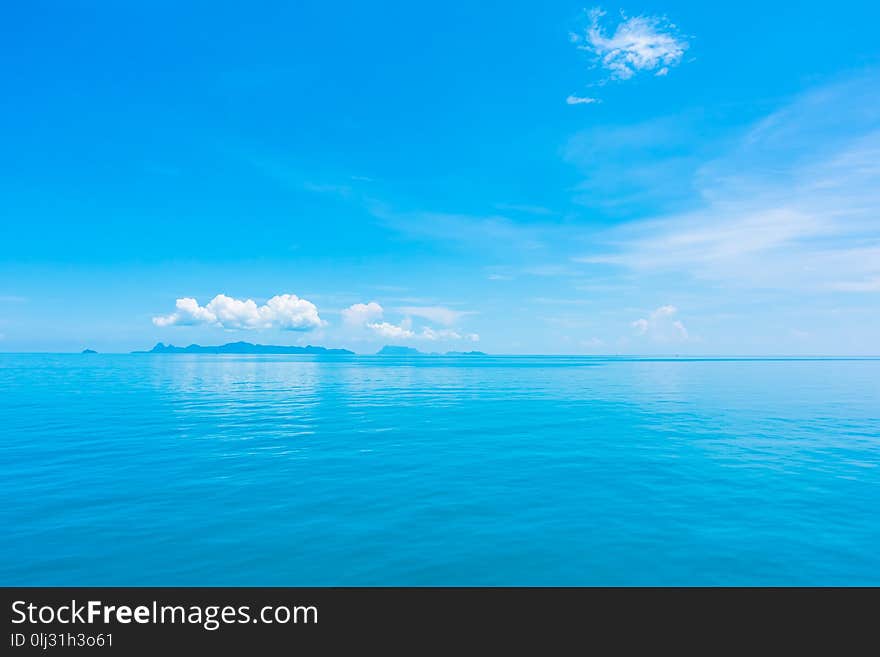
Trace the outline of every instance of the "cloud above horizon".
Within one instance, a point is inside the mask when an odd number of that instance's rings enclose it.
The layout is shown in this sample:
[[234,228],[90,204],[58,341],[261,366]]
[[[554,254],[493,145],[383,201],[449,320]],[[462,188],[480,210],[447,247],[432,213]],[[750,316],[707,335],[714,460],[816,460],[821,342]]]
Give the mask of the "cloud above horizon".
[[583,34],[571,34],[571,40],[578,48],[594,54],[597,65],[608,71],[612,80],[627,80],[642,72],[653,72],[655,76],[666,76],[671,68],[680,64],[689,44],[680,34],[676,25],[663,16],[643,16],[627,17],[622,11],[619,20],[610,36],[600,23],[607,13],[597,6],[588,12],[590,24]]
[[[425,340],[429,341],[456,340],[479,341],[479,335],[475,333],[464,333],[448,328],[457,322],[462,317],[473,313],[466,311],[453,310],[444,306],[408,306],[395,309],[405,315],[397,324],[384,320],[384,309],[378,302],[372,301],[368,303],[356,303],[341,311],[344,323],[351,327],[358,327],[367,329],[378,337],[395,340]],[[439,329],[424,325],[419,331],[414,329],[412,317],[418,317],[447,327]]]
[[341,311],[341,313],[344,323],[350,326],[362,326],[368,323],[373,322],[383,317],[384,311],[383,307],[375,301],[367,303],[356,303]]
[[481,339],[477,333],[461,333],[452,329],[435,329],[429,326],[425,326],[419,331],[412,330],[412,319],[405,317],[398,325],[386,321],[366,323],[366,327],[381,337],[398,340],[424,340],[429,341],[462,340],[477,342]]
[[413,338],[417,335],[412,331],[408,322],[405,319],[399,326],[388,322],[372,322],[367,324],[367,327],[372,330],[377,334],[382,337],[394,339],[409,339]]
[[322,327],[326,324],[319,316],[317,308],[314,304],[293,294],[276,295],[268,300],[264,305],[258,306],[252,299],[242,300],[236,299],[223,294],[217,294],[206,306],[201,306],[195,298],[180,298],[176,300],[176,311],[168,315],[152,317],[153,324],[158,327],[206,325],[232,330],[276,329],[295,331],[308,331]]
[[481,339],[478,333],[467,333],[463,334],[451,329],[444,329],[436,330],[426,326],[419,335],[422,339],[429,340],[464,340],[473,342],[477,342]]
[[678,311],[674,305],[665,305],[659,307],[650,313],[648,317],[635,320],[631,324],[637,335],[646,337],[659,342],[681,342],[689,340],[689,333],[681,320],[675,319]]

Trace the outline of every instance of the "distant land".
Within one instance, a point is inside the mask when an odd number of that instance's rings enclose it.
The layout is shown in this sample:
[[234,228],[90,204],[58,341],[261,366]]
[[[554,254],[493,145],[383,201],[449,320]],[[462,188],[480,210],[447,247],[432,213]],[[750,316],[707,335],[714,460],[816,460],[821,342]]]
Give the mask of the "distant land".
[[[205,346],[194,344],[184,347],[180,347],[159,342],[150,351],[134,351],[133,354],[300,354],[323,355],[354,355],[353,351],[340,348],[329,348],[309,345],[304,347],[296,346],[262,345],[240,341],[216,346]],[[423,352],[413,347],[403,346],[385,345],[376,355],[390,356],[486,356],[485,352],[477,351],[450,351],[443,354],[436,352]],[[81,353],[97,353],[89,348]]]
[[80,353],[83,354],[97,354],[98,352],[94,350],[87,348]]
[[[404,346],[397,346],[385,345],[376,355],[409,356],[434,356],[443,355],[436,352],[429,352],[431,353],[422,352],[415,348]],[[455,351],[451,351],[444,354],[450,356],[483,356],[488,355],[483,352],[477,351],[461,352]]]
[[400,346],[392,346],[386,345],[376,353],[378,355],[393,355],[397,356],[402,355],[427,355],[412,347]]
[[262,345],[243,342],[228,343],[220,346],[204,346],[193,344],[186,347],[179,347],[159,342],[149,351],[136,351],[131,353],[143,354],[147,353],[156,354],[313,354],[336,355],[351,355],[355,352],[345,349],[329,349],[324,347],[307,345],[306,347],[292,346]]

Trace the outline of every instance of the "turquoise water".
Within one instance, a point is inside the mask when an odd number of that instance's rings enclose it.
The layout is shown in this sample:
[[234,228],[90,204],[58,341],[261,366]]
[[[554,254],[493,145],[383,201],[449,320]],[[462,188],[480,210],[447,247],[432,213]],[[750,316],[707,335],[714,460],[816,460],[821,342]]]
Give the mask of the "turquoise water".
[[672,360],[546,357],[454,357],[432,358],[275,356],[14,355],[0,355],[0,585],[441,585],[880,584],[880,360]]

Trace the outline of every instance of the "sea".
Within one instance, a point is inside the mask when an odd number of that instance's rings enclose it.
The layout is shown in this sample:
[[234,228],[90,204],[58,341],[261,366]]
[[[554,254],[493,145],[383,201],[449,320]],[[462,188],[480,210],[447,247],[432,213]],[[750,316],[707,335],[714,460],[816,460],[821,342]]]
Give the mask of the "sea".
[[277,585],[281,586],[396,585],[880,585],[880,359],[655,358],[527,356],[314,356],[1,354],[0,364],[0,585]]

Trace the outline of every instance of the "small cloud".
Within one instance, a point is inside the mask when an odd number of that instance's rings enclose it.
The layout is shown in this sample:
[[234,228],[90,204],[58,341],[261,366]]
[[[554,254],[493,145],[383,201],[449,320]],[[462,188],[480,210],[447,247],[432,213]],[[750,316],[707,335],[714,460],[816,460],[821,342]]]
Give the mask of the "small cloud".
[[594,8],[588,12],[590,24],[582,38],[572,39],[578,48],[591,52],[595,55],[597,65],[610,72],[611,80],[628,80],[638,73],[653,71],[659,76],[667,75],[670,68],[679,65],[690,44],[679,33],[677,26],[661,16],[644,16],[628,17],[622,13],[620,21],[614,26],[610,36],[600,22],[606,14],[601,8]]
[[381,305],[376,302],[372,301],[366,304],[357,303],[341,311],[341,314],[345,323],[351,326],[362,326],[382,318],[384,311]]
[[382,337],[394,339],[409,339],[415,337],[415,333],[407,326],[403,322],[399,325],[392,324],[388,322],[375,322],[366,324],[368,327]]
[[682,321],[674,318],[678,311],[676,307],[671,305],[664,305],[654,310],[648,317],[635,320],[631,324],[637,335],[646,337],[659,342],[683,342],[689,340],[689,333]]
[[426,326],[419,335],[420,338],[428,340],[467,340],[473,342],[478,342],[480,338],[478,334],[474,333],[461,334],[455,330],[445,329],[436,330]]
[[181,298],[176,300],[176,311],[168,315],[153,317],[153,323],[156,327],[206,325],[235,330],[244,330],[278,328],[283,330],[302,331],[310,331],[326,324],[319,316],[317,307],[312,303],[293,294],[276,295],[259,307],[251,298],[243,301],[219,293],[207,305],[201,306],[195,298]]
[[425,327],[419,332],[412,330],[410,318],[406,318],[398,324],[394,324],[387,322],[373,322],[365,325],[381,337],[400,340],[408,340],[412,339],[433,341],[446,340],[465,340],[473,342],[479,341],[480,337],[476,332],[463,334],[451,329],[435,329],[431,327]]
[[566,99],[566,104],[570,105],[591,104],[599,103],[602,101],[600,99],[592,97],[582,97],[573,95],[569,95]]

